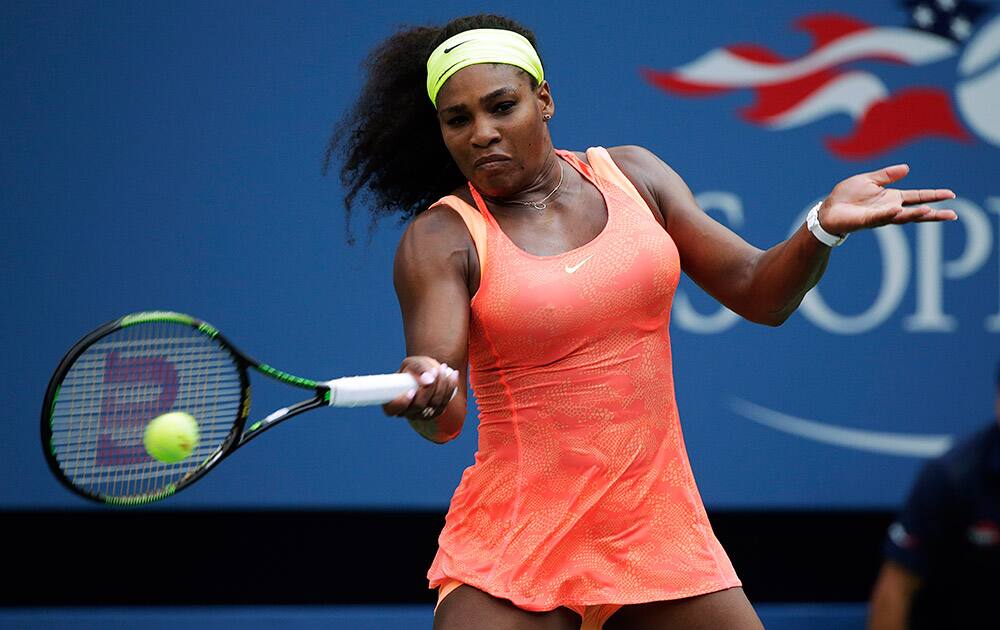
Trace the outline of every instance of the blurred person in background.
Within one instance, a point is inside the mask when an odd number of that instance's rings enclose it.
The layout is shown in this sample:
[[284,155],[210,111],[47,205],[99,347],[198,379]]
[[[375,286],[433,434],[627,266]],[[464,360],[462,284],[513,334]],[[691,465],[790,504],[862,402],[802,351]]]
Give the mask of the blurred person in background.
[[1000,593],[1000,368],[999,364],[996,379],[997,395],[993,421],[923,467],[901,512],[889,528],[884,548],[885,558],[872,593],[868,623],[869,630],[893,630],[935,628],[999,628],[992,597]]

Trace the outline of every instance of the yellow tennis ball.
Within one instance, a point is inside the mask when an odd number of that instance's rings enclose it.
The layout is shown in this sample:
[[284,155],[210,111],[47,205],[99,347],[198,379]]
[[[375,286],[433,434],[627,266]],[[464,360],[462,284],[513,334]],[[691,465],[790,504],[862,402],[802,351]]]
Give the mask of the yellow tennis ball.
[[194,417],[187,413],[175,411],[163,414],[153,419],[147,426],[144,434],[143,443],[150,456],[159,461],[166,463],[177,463],[187,458],[191,454],[198,442],[198,425]]

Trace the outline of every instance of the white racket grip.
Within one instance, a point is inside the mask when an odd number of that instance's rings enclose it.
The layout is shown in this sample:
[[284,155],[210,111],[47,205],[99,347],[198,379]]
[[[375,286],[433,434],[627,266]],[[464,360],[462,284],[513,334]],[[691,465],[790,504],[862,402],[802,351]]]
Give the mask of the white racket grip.
[[329,405],[339,407],[352,407],[384,404],[404,393],[417,387],[417,382],[412,375],[405,373],[393,373],[389,374],[344,377],[325,382],[330,389]]

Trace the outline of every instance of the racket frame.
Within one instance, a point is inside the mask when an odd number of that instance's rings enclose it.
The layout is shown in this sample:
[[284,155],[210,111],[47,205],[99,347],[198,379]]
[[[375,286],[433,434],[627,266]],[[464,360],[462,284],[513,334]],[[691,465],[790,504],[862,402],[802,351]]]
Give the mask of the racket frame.
[[[109,505],[128,506],[143,505],[171,496],[199,479],[240,447],[267,430],[283,421],[307,411],[330,404],[330,387],[323,382],[302,378],[259,362],[237,348],[211,324],[185,314],[168,311],[147,311],[127,315],[108,322],[81,338],[66,354],[50,379],[43,401],[41,416],[41,442],[48,466],[60,483],[76,494],[90,500]],[[206,457],[204,461],[178,481],[155,493],[128,497],[114,497],[93,493],[77,486],[65,475],[57,459],[53,439],[52,423],[61,385],[71,367],[82,354],[99,340],[117,331],[134,325],[151,322],[165,322],[186,325],[209,337],[229,353],[238,371],[240,382],[239,410],[229,434],[218,448]],[[277,410],[266,417],[247,426],[251,403],[251,389],[248,368],[286,384],[315,392],[313,397]]]

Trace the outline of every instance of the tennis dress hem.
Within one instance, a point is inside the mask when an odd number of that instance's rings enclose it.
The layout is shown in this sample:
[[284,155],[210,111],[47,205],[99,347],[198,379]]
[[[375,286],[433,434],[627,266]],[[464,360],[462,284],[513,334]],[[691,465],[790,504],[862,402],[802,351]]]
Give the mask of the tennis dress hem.
[[463,576],[456,573],[456,575],[445,574],[441,577],[430,582],[429,589],[436,589],[451,580],[455,580],[484,592],[494,597],[510,601],[519,608],[535,612],[545,612],[561,607],[581,607],[603,605],[632,605],[677,600],[723,591],[732,588],[742,587],[741,581],[737,579],[729,583],[719,584],[708,584],[701,587],[677,591],[669,590],[664,591],[662,597],[638,596],[628,597],[623,595],[605,599],[562,600],[555,602],[542,598],[526,598],[517,594],[493,590],[487,585],[479,583],[475,575]]

